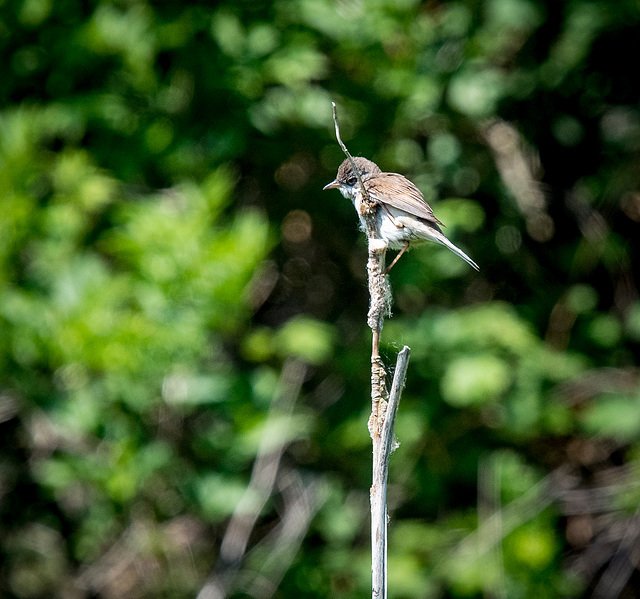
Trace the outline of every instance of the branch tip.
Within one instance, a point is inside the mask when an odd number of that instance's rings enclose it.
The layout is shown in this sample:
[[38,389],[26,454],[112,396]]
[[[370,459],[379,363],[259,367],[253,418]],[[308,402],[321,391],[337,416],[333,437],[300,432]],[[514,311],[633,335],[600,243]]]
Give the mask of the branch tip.
[[336,138],[340,146],[350,163],[354,172],[355,172],[361,191],[362,189],[363,198],[366,202],[370,202],[370,197],[363,183],[359,169],[358,169],[352,156],[349,152],[346,146],[341,139],[338,120],[336,103],[332,100],[332,111],[335,128]]

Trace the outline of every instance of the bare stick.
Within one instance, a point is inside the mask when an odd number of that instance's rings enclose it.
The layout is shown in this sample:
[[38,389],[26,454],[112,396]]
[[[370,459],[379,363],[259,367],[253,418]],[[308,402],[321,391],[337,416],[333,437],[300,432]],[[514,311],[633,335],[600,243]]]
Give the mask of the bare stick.
[[387,527],[388,517],[386,501],[386,495],[390,454],[397,446],[394,434],[394,426],[401,393],[405,381],[411,349],[405,345],[398,355],[395,372],[381,434],[373,439],[373,482],[370,495],[371,507],[372,565],[372,598],[387,598]]
[[270,531],[262,541],[255,546],[247,557],[248,567],[244,574],[245,580],[240,581],[239,587],[246,595],[259,599],[268,599],[277,592],[280,582],[296,557],[299,548],[308,530],[311,521],[328,497],[328,490],[324,482],[319,478],[309,479],[308,473],[302,478],[297,470],[282,470],[277,483],[284,506],[278,525]]
[[307,365],[294,359],[288,359],[284,364],[278,387],[273,398],[252,472],[250,481],[245,493],[238,503],[231,518],[222,541],[217,562],[211,575],[199,593],[196,599],[222,599],[227,596],[245,554],[250,536],[263,508],[272,492],[280,465],[281,458],[286,446],[286,440],[274,445],[273,433],[275,421],[280,418],[290,420],[294,405],[307,372]]
[[391,396],[387,392],[385,381],[387,372],[379,353],[379,341],[385,315],[389,312],[391,292],[385,275],[384,262],[387,245],[380,237],[377,226],[377,204],[369,197],[356,164],[341,139],[335,102],[332,102],[336,138],[356,174],[362,195],[360,213],[364,220],[368,242],[368,257],[367,266],[370,303],[367,321],[372,330],[371,391],[372,411],[368,425],[373,445],[373,480],[370,494],[371,502],[372,564],[372,599],[387,599],[386,565],[387,549],[387,517],[386,494],[389,458],[394,444],[393,430],[398,404],[408,365],[409,348],[405,347],[398,356]]

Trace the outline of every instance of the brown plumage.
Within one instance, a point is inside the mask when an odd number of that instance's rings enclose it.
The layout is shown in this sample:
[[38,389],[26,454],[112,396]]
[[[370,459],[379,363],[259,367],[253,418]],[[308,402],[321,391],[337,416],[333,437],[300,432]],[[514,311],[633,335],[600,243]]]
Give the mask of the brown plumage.
[[430,206],[424,199],[423,195],[417,187],[403,175],[395,173],[382,172],[374,177],[363,182],[372,199],[379,203],[387,204],[430,223],[439,230],[438,224],[444,226],[434,215]]
[[[391,268],[411,243],[420,243],[426,241],[432,241],[442,244],[463,259],[478,271],[478,265],[461,250],[448,240],[440,228],[443,224],[435,216],[419,189],[402,174],[382,172],[375,163],[358,156],[354,161],[370,198],[379,206],[376,217],[379,237],[384,240],[388,247],[401,250],[387,269]],[[359,209],[362,198],[362,192],[350,161],[346,159],[340,166],[336,178],[323,189],[338,188],[343,196],[351,200],[356,208],[363,228],[365,224]]]

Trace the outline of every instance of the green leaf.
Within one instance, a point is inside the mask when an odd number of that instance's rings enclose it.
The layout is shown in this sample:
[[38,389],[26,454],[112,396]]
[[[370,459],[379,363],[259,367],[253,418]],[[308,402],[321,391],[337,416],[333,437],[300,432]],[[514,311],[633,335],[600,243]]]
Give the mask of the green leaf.
[[275,340],[281,356],[295,356],[312,364],[319,364],[326,361],[330,356],[333,350],[335,331],[330,325],[305,316],[291,318],[276,334]]
[[636,438],[640,433],[640,396],[608,395],[603,395],[595,398],[581,416],[582,423],[587,433],[616,439],[622,441],[629,441]]
[[496,402],[512,382],[511,370],[505,362],[494,356],[488,355],[480,355],[457,358],[448,365],[441,383],[441,389],[444,400],[457,407],[461,407],[484,404],[488,402]]

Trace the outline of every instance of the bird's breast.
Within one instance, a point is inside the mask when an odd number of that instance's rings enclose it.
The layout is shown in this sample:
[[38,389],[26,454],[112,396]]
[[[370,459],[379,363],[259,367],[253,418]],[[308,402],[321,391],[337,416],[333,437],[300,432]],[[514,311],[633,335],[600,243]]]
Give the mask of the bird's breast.
[[402,247],[406,241],[411,240],[411,229],[407,225],[406,221],[409,216],[405,213],[396,209],[379,206],[378,209],[377,220],[380,237],[384,240],[391,249],[398,249]]
[[[428,232],[426,236],[425,231],[417,230],[416,226],[421,229],[428,229],[412,216],[401,210],[387,205],[383,206],[378,203],[376,217],[378,232],[381,239],[384,240],[390,249],[401,249],[407,241],[412,241],[423,240],[429,237]],[[352,200],[360,221],[361,229],[366,232],[366,222],[363,216],[363,209],[361,195],[357,194],[355,197],[349,198]]]

